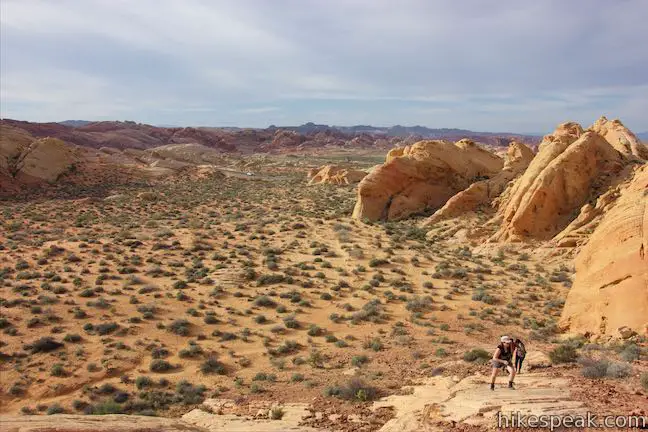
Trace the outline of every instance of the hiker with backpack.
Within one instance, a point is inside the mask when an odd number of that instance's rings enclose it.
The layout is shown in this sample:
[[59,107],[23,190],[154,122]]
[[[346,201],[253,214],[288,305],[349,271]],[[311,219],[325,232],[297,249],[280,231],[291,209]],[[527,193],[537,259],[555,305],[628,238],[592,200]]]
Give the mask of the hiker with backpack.
[[526,355],[526,348],[523,342],[518,338],[516,338],[514,344],[515,348],[515,369],[517,373],[521,373],[522,364]]
[[490,387],[491,391],[495,389],[495,381],[498,371],[502,369],[509,372],[509,382],[508,386],[510,389],[514,389],[513,383],[516,373],[515,367],[513,365],[513,358],[515,351],[513,340],[508,336],[502,336],[491,361],[492,365],[492,370]]

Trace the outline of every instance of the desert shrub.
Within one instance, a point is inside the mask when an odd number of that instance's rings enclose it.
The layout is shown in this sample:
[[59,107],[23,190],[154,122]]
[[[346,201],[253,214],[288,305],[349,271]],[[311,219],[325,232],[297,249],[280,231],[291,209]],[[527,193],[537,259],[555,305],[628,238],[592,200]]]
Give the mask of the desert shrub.
[[268,275],[261,275],[257,280],[257,286],[261,286],[275,284],[279,283],[284,282],[285,278],[285,276],[281,274],[270,274]]
[[433,302],[432,298],[429,296],[425,296],[421,297],[417,296],[414,296],[408,300],[405,308],[409,311],[417,312],[421,312],[429,309]]
[[492,356],[487,351],[477,348],[479,349],[473,349],[463,354],[463,358],[465,361],[472,362],[477,362],[484,363],[491,359]]
[[49,415],[64,413],[65,412],[64,408],[60,406],[61,405],[55,403],[47,408],[46,414]]
[[207,389],[205,385],[200,385],[196,386],[192,384],[185,380],[179,381],[176,386],[176,395],[180,396],[182,402],[187,405],[199,404],[203,402],[205,398],[204,393]]
[[327,387],[324,392],[326,396],[333,396],[348,400],[353,400],[363,402],[376,399],[377,395],[377,389],[366,384],[362,379],[354,377],[342,386],[337,386]]
[[552,363],[556,364],[563,363],[574,363],[577,359],[577,354],[576,350],[573,345],[566,344],[562,344],[549,352],[549,356]]
[[640,379],[640,383],[644,389],[644,390],[648,391],[648,372],[645,372],[641,374]]
[[637,360],[641,357],[641,348],[635,344],[629,344],[621,351],[620,355],[623,360],[630,362]]
[[167,372],[175,368],[174,367],[173,365],[172,365],[167,361],[160,359],[155,359],[151,361],[150,366],[150,370],[153,372],[160,373]]
[[183,336],[188,336],[190,332],[190,327],[191,325],[189,321],[183,319],[179,319],[173,321],[168,328],[172,333]]
[[44,352],[43,353],[51,352],[63,346],[64,344],[56,341],[50,337],[44,337],[37,340],[29,345],[25,346],[25,350],[26,349],[30,350],[32,354]]
[[122,406],[113,400],[108,399],[96,405],[89,407],[89,413],[95,415],[122,414],[123,410]]
[[582,366],[581,373],[584,377],[593,379],[600,378],[621,378],[629,376],[631,373],[631,366],[626,363],[617,363],[605,358],[595,359],[588,357],[580,357],[578,363]]
[[66,372],[62,364],[58,363],[56,363],[51,367],[50,374],[52,376],[61,377],[66,375]]
[[200,367],[200,371],[204,374],[213,374],[224,375],[226,374],[226,370],[224,365],[214,357],[210,357],[202,363]]
[[617,362],[612,362],[608,365],[606,373],[607,377],[612,378],[624,378],[630,376],[632,373],[632,369],[631,365],[627,363]]
[[277,378],[278,377],[274,374],[268,374],[264,372],[259,372],[253,377],[252,381],[264,381],[275,382]]
[[324,332],[324,330],[318,326],[314,324],[311,324],[307,333],[308,335],[312,337],[321,336]]
[[135,381],[136,388],[140,390],[146,388],[153,386],[153,380],[147,376],[138,376]]
[[277,306],[277,304],[274,300],[269,297],[265,295],[258,297],[254,300],[253,304],[256,306],[263,307],[269,307],[273,308]]
[[188,348],[180,350],[179,354],[178,354],[180,358],[195,358],[203,355],[204,353],[203,349],[198,345],[196,344],[190,344]]
[[352,365],[358,367],[368,362],[369,360],[368,356],[364,355],[357,355],[359,356],[354,356],[351,361]]
[[74,343],[80,342],[82,338],[81,337],[80,335],[76,334],[66,334],[64,338],[63,339],[65,342]]
[[369,262],[369,266],[373,268],[378,267],[385,264],[389,263],[389,261],[385,259],[372,258]]
[[300,382],[304,381],[304,375],[299,373],[294,373],[291,377],[290,381],[293,382]]
[[106,335],[112,333],[119,328],[118,324],[114,322],[109,322],[111,323],[104,323],[94,326],[94,329],[98,335]]
[[284,415],[284,409],[280,407],[276,406],[270,409],[270,418],[273,420],[278,420],[282,419]]

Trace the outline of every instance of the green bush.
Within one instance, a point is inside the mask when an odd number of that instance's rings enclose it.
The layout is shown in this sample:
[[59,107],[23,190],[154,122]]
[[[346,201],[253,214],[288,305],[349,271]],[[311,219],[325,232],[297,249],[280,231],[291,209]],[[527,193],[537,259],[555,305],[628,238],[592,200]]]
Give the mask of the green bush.
[[170,364],[170,363],[164,360],[160,359],[154,359],[150,364],[150,370],[153,372],[161,373],[170,371],[170,370],[174,369],[174,366]]
[[555,364],[564,363],[574,363],[577,359],[577,354],[576,350],[574,346],[569,344],[563,344],[550,351],[549,355],[551,362]]
[[645,372],[641,374],[640,378],[640,382],[644,390],[648,391],[648,372]]
[[464,353],[463,358],[465,361],[472,362],[476,362],[485,363],[493,357],[488,352],[483,349],[474,349]]

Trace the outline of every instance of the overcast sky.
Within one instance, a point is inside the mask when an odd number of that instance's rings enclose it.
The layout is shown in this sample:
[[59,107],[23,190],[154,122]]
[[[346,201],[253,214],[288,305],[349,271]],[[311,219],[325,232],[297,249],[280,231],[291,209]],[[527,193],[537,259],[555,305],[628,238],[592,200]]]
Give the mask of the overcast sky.
[[620,118],[635,132],[648,130],[648,0],[639,0],[239,0],[1,0],[1,117],[40,121],[125,119],[155,124],[265,127],[271,124],[294,125],[310,121],[330,124],[417,125],[465,128],[483,131],[548,132],[561,122],[572,119],[588,125],[601,115]]

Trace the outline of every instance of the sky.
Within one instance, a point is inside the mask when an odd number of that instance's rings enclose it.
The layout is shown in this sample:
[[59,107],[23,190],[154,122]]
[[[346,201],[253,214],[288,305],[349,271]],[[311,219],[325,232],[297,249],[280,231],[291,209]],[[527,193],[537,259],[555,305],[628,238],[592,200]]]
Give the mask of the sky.
[[411,125],[525,133],[546,133],[568,119],[588,125],[602,115],[620,119],[634,132],[648,131],[648,0],[461,0],[0,0],[0,117],[33,121],[90,120],[129,120],[160,125],[265,127],[269,125],[295,125],[310,122],[338,125],[369,124],[378,126]]

